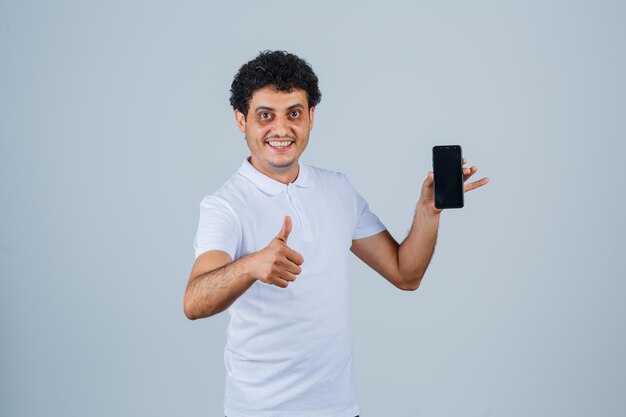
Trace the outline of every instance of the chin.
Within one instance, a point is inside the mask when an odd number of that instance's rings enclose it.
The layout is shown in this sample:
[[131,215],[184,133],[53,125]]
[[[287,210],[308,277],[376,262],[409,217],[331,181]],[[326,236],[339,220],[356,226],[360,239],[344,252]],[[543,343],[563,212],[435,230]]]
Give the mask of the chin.
[[276,162],[270,161],[269,160],[268,165],[275,169],[281,170],[285,170],[290,168],[296,163],[296,159],[291,161],[285,162]]
[[292,166],[297,162],[298,158],[292,155],[272,155],[271,157],[266,159],[267,165],[276,168],[288,168]]

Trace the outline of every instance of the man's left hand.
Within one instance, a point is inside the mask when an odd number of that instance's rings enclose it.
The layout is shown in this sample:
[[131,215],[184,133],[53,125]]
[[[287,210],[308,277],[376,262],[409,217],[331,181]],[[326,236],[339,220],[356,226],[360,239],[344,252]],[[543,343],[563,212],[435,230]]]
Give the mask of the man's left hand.
[[[428,175],[423,184],[418,205],[419,210],[426,216],[431,216],[440,214],[442,210],[435,207],[434,202],[434,174],[431,170]],[[476,181],[468,183],[467,182],[479,169],[475,166],[471,166],[471,168],[462,167],[463,171],[464,193],[480,187],[488,183],[489,179],[486,177]],[[467,164],[467,159],[463,158],[463,165]]]

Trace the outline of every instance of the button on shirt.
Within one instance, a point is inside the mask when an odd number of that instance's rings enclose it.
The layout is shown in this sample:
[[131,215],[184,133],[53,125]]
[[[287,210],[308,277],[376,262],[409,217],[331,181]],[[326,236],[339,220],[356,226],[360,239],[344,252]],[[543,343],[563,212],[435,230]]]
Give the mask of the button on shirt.
[[287,245],[303,256],[302,273],[285,289],[257,281],[228,308],[230,319],[224,356],[227,376],[224,403],[225,416],[234,417],[270,416],[275,417],[353,417],[359,413],[352,354],[352,342],[349,295],[348,262],[352,240],[371,236],[385,230],[384,226],[343,174],[301,164],[296,181],[287,185],[272,179],[257,170],[246,159],[239,170],[213,195],[203,198],[200,207],[200,221],[194,244],[196,257],[209,250],[219,250],[228,253],[234,261],[266,247],[282,228],[284,216],[292,217],[292,230]]

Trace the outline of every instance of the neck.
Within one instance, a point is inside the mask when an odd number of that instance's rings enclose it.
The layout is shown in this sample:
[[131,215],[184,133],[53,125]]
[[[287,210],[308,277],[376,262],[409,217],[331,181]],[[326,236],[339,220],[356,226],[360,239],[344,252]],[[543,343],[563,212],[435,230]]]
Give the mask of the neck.
[[297,160],[288,166],[280,167],[268,166],[260,164],[252,157],[249,160],[252,166],[260,172],[269,177],[281,183],[286,184],[293,183],[297,178],[299,174],[299,163]]

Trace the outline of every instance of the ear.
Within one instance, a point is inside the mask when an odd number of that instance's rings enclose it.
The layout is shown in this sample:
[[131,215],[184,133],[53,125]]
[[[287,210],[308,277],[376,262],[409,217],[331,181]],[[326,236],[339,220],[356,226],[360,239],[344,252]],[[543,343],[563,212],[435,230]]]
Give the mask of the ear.
[[235,117],[237,125],[239,129],[242,133],[245,133],[246,121],[246,117],[243,113],[238,110],[235,110]]
[[314,129],[313,128],[314,120],[315,111],[315,107],[311,107],[309,110],[310,126],[310,130]]

